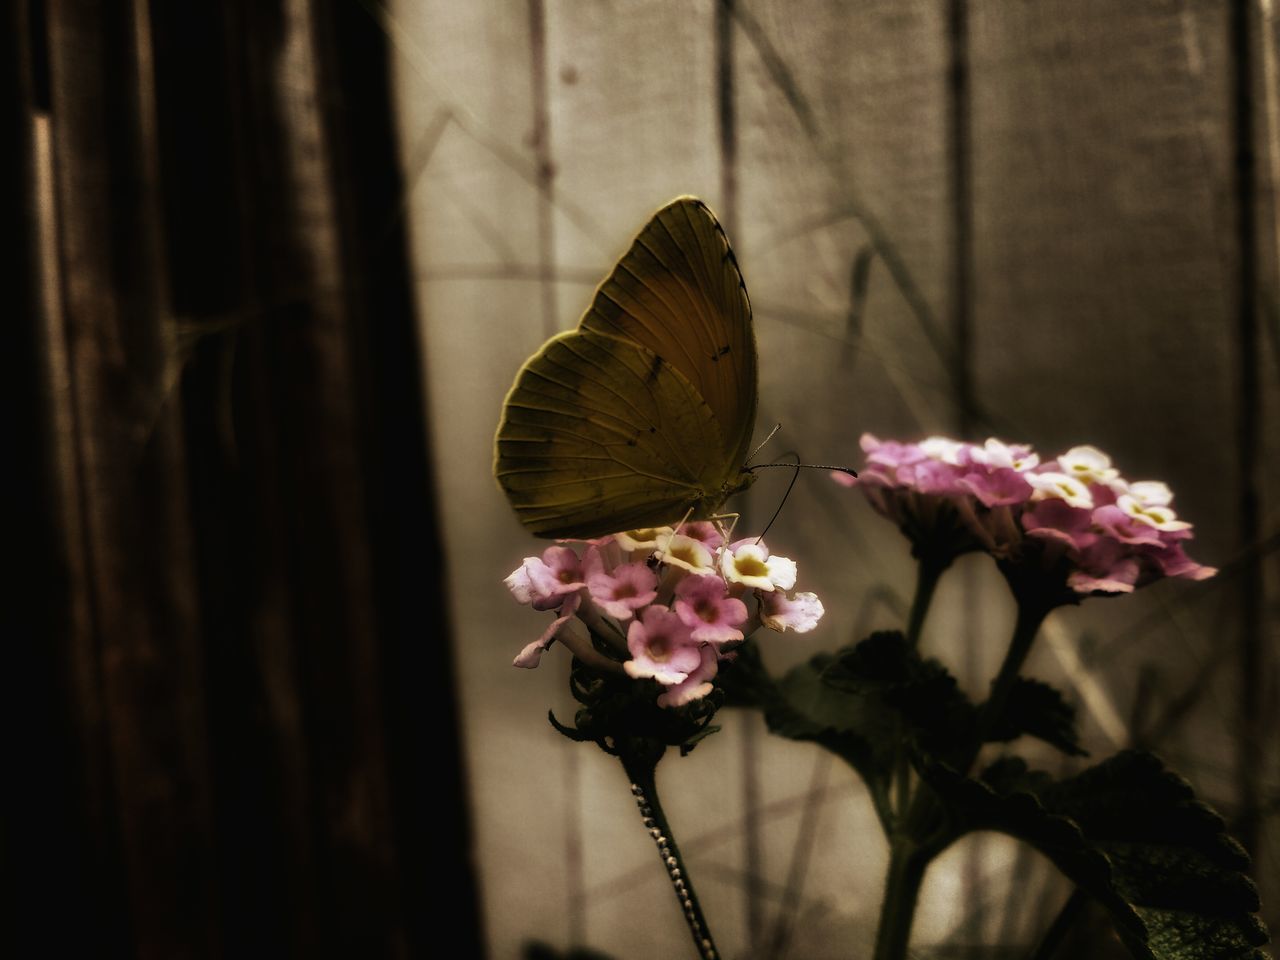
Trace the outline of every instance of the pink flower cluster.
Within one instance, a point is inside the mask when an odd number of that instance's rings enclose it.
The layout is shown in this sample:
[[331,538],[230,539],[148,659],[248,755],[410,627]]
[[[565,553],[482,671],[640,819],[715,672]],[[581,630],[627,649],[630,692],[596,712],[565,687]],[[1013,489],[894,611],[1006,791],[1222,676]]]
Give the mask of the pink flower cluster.
[[[581,554],[563,543],[547,548],[540,557],[528,557],[504,582],[519,602],[557,614],[548,629],[515,658],[514,666],[536,668],[543,652],[557,638],[584,662],[606,671],[623,671],[634,679],[652,678],[665,688],[657,701],[660,706],[676,707],[708,695],[720,661],[732,657],[731,648],[762,625],[779,632],[813,630],[825,609],[813,593],[790,593],[796,581],[796,563],[771,553],[762,541],[749,538],[726,544],[717,524],[693,521],[676,529],[665,527],[629,531],[582,543]],[[623,659],[622,663],[596,649],[593,638]]]
[[832,474],[835,481],[846,486],[858,485],[876,510],[899,524],[914,539],[926,536],[940,504],[953,505],[963,536],[971,539],[954,550],[981,549],[1004,561],[1028,560],[1031,553],[1047,567],[1065,559],[1068,567],[1067,585],[1077,594],[1124,593],[1165,576],[1201,580],[1217,572],[1188,558],[1183,543],[1193,537],[1191,524],[1179,519],[1171,507],[1172,491],[1161,481],[1126,481],[1101,449],[1080,445],[1044,463],[1029,445],[1009,445],[992,438],[980,446],[935,436],[915,444],[884,441],[865,433],[860,440],[869,464],[856,481],[844,474]]

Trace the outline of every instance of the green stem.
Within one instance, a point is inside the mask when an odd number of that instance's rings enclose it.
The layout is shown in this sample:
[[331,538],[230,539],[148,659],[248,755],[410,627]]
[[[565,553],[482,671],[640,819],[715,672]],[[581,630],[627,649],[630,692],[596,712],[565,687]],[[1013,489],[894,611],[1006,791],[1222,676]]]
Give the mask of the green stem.
[[665,748],[661,744],[649,743],[651,749],[640,752],[618,752],[631,783],[631,788],[644,824],[655,843],[683,913],[700,960],[719,960],[719,954],[702,911],[690,878],[659,800],[655,777],[656,766]]
[[924,622],[939,580],[950,563],[940,563],[927,557],[922,557],[918,565],[916,589],[907,623],[906,638],[913,647],[918,646]]
[[997,675],[993,681],[989,697],[979,708],[976,724],[974,743],[969,756],[956,768],[965,772],[971,766],[987,737],[1000,720],[1039,629],[1048,613],[1054,608],[1052,603],[1019,598],[1017,617],[1013,634],[1003,662]]
[[874,955],[874,960],[905,960],[918,897],[929,859],[920,855],[911,839],[902,834],[895,836],[892,846]]
[[[917,570],[916,588],[908,618],[906,636],[908,642],[913,648],[918,646],[924,622],[938,583],[949,565],[951,560],[941,562],[927,555],[920,558]],[[901,823],[907,814],[911,798],[911,773],[910,760],[900,730],[896,738],[898,742],[894,768],[894,775],[897,822]]]

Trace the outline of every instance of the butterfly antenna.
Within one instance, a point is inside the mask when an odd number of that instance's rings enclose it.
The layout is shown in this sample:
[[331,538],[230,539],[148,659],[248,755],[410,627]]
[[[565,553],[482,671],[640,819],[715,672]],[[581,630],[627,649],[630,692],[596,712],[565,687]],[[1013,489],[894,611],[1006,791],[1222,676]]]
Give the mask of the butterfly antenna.
[[818,465],[799,463],[776,462],[743,467],[744,472],[750,472],[769,467],[785,467],[797,469],[816,469],[840,472],[856,478],[858,475],[856,471],[850,467],[837,465]]
[[[773,437],[781,428],[781,423],[778,421],[764,439],[757,446],[746,459],[746,464],[749,464],[759,452]],[[746,467],[744,463],[744,469],[752,469]]]
[[[793,476],[776,510],[756,540],[757,545],[761,541],[781,512],[798,478],[802,464],[798,463],[784,464],[780,463],[761,465],[759,466],[790,466],[794,468]],[[791,454],[797,457],[797,462],[799,459],[798,454]]]

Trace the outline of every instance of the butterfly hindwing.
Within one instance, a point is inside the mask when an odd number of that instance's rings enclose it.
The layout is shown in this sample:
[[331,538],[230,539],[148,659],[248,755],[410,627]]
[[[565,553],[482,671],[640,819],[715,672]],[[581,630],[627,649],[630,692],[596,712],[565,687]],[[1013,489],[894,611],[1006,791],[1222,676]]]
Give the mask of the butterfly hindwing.
[[508,397],[497,435],[495,473],[523,524],[538,536],[589,537],[635,527],[673,522],[718,489],[729,466],[716,418],[693,385],[674,366],[642,345],[586,330],[566,333],[553,338],[523,366]]

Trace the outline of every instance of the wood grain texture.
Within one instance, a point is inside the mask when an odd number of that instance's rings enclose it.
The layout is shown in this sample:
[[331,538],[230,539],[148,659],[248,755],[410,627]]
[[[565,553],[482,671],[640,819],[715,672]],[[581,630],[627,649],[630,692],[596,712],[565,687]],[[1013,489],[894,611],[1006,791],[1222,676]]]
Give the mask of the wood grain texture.
[[404,956],[429,952],[444,914],[464,956],[481,953],[451,687],[450,657],[408,266],[397,212],[402,197],[386,83],[386,36],[357,5],[299,2],[170,6],[130,3],[19,5],[13,46],[25,74],[3,90],[23,150],[16,179],[29,205],[14,235],[27,241],[29,329],[14,340],[29,375],[16,379],[44,439],[31,453],[45,493],[31,504],[31,525],[47,544],[30,558],[52,594],[26,603],[38,615],[22,638],[33,690],[49,694],[25,721],[59,747],[30,768],[47,800],[21,790],[4,810],[5,862],[17,864],[44,907],[15,911],[5,936],[61,954],[155,957],[258,955]]

